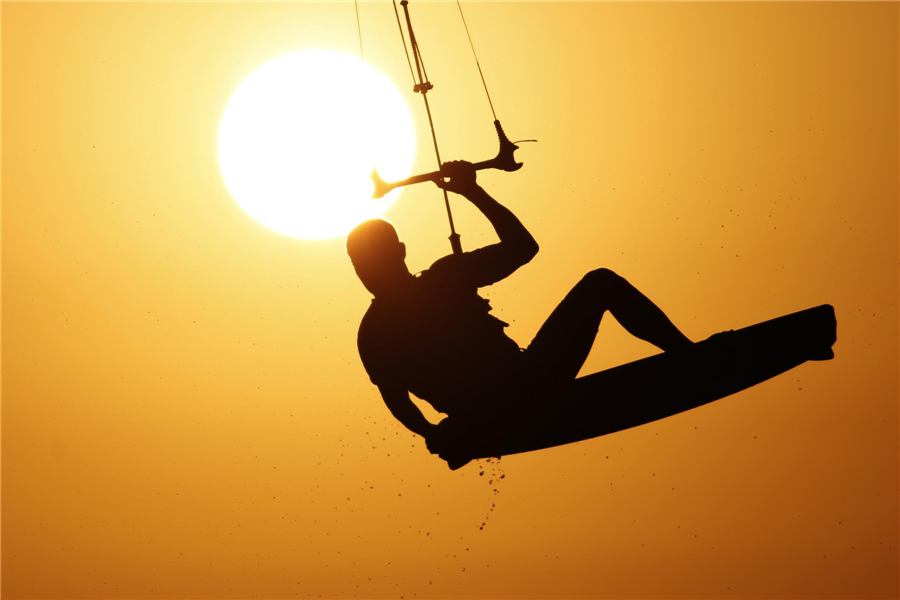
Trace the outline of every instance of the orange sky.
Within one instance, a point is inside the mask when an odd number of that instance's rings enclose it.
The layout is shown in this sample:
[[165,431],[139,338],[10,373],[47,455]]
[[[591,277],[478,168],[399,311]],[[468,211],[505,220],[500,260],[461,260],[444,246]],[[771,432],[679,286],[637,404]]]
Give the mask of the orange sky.
[[[807,364],[743,393],[663,421],[584,443],[450,470],[389,415],[355,353],[356,328],[369,300],[344,254],[342,240],[301,241],[269,231],[242,212],[224,186],[215,154],[218,122],[231,93],[248,74],[269,59],[306,47],[359,52],[353,3],[2,3],[2,597],[116,597],[566,597],[755,598],[898,597],[898,203],[898,29],[899,3],[465,3],[465,11],[497,112],[512,139],[538,138],[518,153],[526,167],[515,173],[484,172],[479,181],[527,225],[543,248],[534,261],[487,293],[512,337],[525,346],[564,293],[589,269],[611,267],[647,293],[694,340],[823,303],[835,305],[839,328],[834,361]],[[430,96],[443,157],[482,160],[496,151],[490,114],[454,3],[412,3],[413,20],[435,89]],[[425,115],[409,88],[409,74],[389,2],[360,2],[365,57],[401,87],[417,124],[416,171],[434,167]],[[443,201],[431,185],[407,189],[388,214],[406,242],[414,272],[449,251]],[[585,373],[654,353],[606,318]],[[496,239],[476,209],[456,200],[453,213],[467,250]]]

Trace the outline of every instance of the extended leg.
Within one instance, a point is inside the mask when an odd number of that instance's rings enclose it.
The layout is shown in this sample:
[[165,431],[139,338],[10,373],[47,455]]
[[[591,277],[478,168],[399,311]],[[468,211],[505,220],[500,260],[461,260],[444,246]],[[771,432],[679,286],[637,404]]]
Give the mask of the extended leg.
[[609,269],[598,269],[585,275],[553,312],[538,332],[527,352],[535,358],[534,364],[550,368],[554,376],[570,379],[575,377],[586,359],[593,343],[603,314],[608,310],[629,333],[656,346],[665,351],[670,351],[691,346],[692,342],[678,330],[660,309],[626,280]]

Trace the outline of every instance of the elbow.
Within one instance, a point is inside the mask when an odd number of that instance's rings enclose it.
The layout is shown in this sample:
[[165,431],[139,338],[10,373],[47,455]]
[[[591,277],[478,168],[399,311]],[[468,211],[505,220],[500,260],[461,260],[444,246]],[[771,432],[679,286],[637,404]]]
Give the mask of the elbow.
[[529,236],[529,239],[524,243],[522,248],[524,263],[530,262],[537,254],[539,251],[539,246],[535,239]]

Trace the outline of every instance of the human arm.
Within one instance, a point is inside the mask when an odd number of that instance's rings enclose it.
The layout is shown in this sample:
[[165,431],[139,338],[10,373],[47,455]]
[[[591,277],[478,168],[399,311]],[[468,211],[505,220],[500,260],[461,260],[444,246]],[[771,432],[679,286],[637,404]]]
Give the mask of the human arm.
[[460,460],[455,437],[447,426],[450,422],[446,419],[439,424],[433,424],[426,419],[412,401],[407,390],[400,386],[382,385],[378,386],[384,401],[393,416],[412,432],[423,437],[430,452],[439,456],[450,463],[451,468],[457,468],[469,460]]
[[437,425],[430,423],[412,401],[407,390],[401,385],[387,383],[377,386],[386,405],[394,417],[410,431],[426,439],[437,429]]
[[494,199],[476,183],[476,172],[472,164],[464,161],[451,161],[443,165],[442,170],[447,173],[448,181],[437,180],[436,184],[442,188],[464,196],[484,214],[491,224],[500,239],[499,243],[465,254],[468,258],[466,267],[478,288],[504,279],[521,266],[527,263],[537,254],[539,247],[532,235],[512,212]]

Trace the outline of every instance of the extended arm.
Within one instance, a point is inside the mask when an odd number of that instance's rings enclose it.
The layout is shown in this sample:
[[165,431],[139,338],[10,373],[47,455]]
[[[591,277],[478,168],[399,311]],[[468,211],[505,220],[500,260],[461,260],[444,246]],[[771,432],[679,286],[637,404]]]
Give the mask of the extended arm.
[[[457,468],[469,460],[457,458],[458,450],[452,437],[448,438],[447,429],[431,423],[425,418],[409,397],[408,391],[401,386],[379,385],[379,390],[385,403],[395,418],[412,432],[423,437],[426,441],[426,446],[432,454],[437,454],[449,462],[453,461],[450,468]],[[448,420],[446,419],[440,423],[446,424]]]
[[426,419],[418,408],[412,401],[407,390],[401,386],[386,384],[378,387],[384,401],[393,416],[411,431],[427,439],[428,437],[437,427]]
[[477,286],[482,287],[503,279],[528,262],[536,255],[539,249],[537,242],[514,214],[495,200],[482,188],[476,182],[475,171],[471,164],[463,161],[454,161],[444,164],[443,169],[449,173],[450,181],[437,181],[438,186],[464,196],[482,212],[494,228],[500,240],[498,244],[485,247],[472,253],[467,269],[471,270]]

